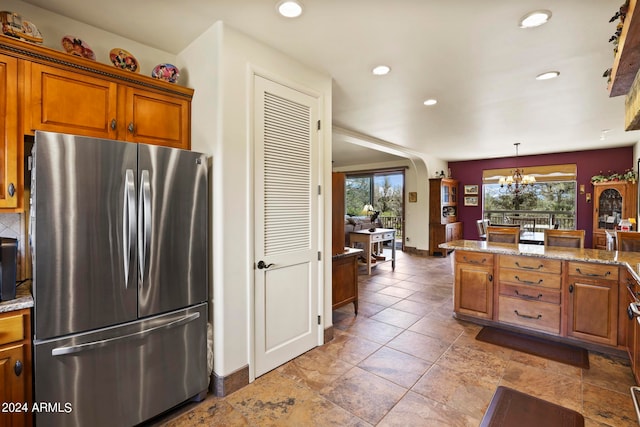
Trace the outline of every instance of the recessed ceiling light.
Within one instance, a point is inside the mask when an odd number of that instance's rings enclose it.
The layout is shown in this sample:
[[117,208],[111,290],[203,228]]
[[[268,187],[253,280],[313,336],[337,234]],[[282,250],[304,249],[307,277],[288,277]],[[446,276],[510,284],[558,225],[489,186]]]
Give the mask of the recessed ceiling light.
[[520,19],[519,24],[520,28],[531,28],[539,26],[545,24],[551,17],[552,13],[548,10],[538,10],[529,13],[524,16]]
[[435,99],[428,99],[423,102],[423,104],[426,106],[431,106],[437,104],[437,100]]
[[278,3],[277,8],[278,12],[283,16],[289,18],[294,18],[299,17],[302,13],[302,4],[295,0],[286,0]]
[[375,75],[385,75],[389,73],[391,69],[390,68],[389,66],[384,65],[380,65],[373,68],[372,73]]
[[536,75],[536,80],[546,80],[555,78],[559,76],[560,74],[560,72],[556,71],[549,71],[551,72],[546,72],[538,75],[537,77]]

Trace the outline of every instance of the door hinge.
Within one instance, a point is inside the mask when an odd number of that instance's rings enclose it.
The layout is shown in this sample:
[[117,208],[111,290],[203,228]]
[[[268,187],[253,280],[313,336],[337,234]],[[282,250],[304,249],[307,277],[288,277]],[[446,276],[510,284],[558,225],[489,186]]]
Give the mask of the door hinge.
[[318,195],[319,195],[323,194],[321,192],[321,185],[318,185]]
[[321,130],[321,122],[319,119],[317,122],[317,129],[318,131]]
[[322,260],[321,251],[318,251],[318,261],[321,261]]
[[319,315],[317,316],[318,324],[319,325],[323,324],[321,322],[321,316]]

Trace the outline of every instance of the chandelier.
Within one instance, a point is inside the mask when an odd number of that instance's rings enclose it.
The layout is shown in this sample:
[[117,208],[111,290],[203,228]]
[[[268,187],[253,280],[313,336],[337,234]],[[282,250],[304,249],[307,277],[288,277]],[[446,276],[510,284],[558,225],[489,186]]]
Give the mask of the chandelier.
[[[524,170],[516,167],[511,176],[500,176],[499,181],[500,187],[507,192],[512,193],[517,196],[525,190],[530,188],[536,181],[534,176],[524,174]],[[517,166],[518,151],[518,147],[521,143],[514,143],[516,150],[516,164]]]

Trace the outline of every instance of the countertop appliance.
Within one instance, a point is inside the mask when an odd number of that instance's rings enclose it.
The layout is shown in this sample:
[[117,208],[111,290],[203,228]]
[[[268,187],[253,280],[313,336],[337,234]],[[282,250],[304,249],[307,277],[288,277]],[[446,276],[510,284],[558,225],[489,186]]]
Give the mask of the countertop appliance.
[[131,426],[144,421],[194,397],[203,397],[208,387],[206,338],[208,265],[207,253],[208,203],[208,169],[206,156],[199,153],[157,146],[36,131],[32,170],[30,241],[33,259],[35,402],[45,404],[45,409],[35,413],[36,426]]
[[17,259],[17,239],[1,237],[0,240],[0,301],[4,301],[11,300],[16,298],[16,281]]

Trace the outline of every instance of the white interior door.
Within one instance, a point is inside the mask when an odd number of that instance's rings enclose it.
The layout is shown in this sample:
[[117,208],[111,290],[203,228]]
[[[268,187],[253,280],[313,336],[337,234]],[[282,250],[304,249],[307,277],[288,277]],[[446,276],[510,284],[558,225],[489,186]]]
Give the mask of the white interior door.
[[318,175],[317,171],[318,139],[317,123],[319,99],[256,75],[255,80],[255,247],[255,346],[255,375],[259,376],[309,350],[317,344],[318,328],[317,324],[318,272]]

